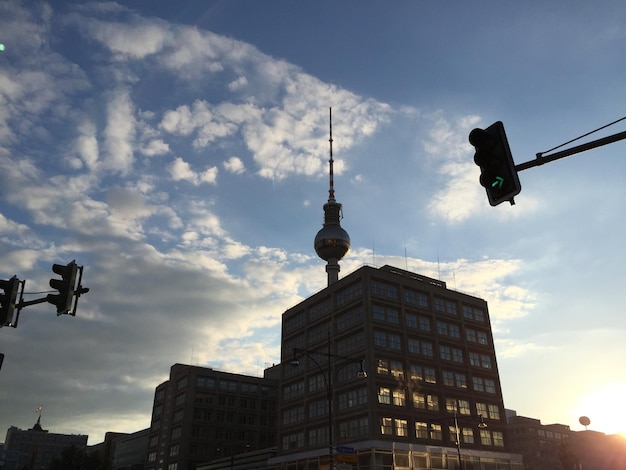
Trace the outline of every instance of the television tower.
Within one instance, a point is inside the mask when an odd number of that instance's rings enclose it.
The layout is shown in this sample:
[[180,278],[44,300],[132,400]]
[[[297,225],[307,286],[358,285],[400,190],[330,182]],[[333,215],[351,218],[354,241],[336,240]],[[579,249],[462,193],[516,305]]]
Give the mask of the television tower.
[[338,281],[340,268],[339,264],[339,260],[343,258],[350,249],[350,238],[348,234],[340,225],[340,220],[342,217],[342,205],[335,200],[333,175],[332,128],[332,108],[330,108],[329,118],[330,120],[330,136],[329,140],[330,146],[329,173],[329,178],[330,182],[328,202],[323,206],[324,212],[324,219],[323,228],[319,230],[314,241],[314,247],[318,256],[327,262],[326,269],[328,277],[328,286]]

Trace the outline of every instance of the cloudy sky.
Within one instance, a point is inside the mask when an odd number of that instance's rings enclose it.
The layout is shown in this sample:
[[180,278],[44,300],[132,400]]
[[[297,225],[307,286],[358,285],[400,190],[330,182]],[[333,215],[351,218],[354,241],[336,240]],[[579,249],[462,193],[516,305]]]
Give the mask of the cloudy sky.
[[[51,264],[75,261],[84,267],[83,284],[92,290],[80,299],[77,316],[57,316],[52,304],[23,308],[18,327],[0,329],[0,351],[6,355],[0,374],[0,440],[10,425],[26,429],[37,421],[36,407],[43,406],[42,425],[52,432],[89,434],[89,444],[100,443],[106,431],[131,432],[148,427],[154,388],[168,377],[170,365],[179,362],[256,375],[280,359],[280,320],[282,311],[327,285],[323,261],[316,257],[312,242],[322,223],[328,192],[328,113],[332,106],[336,196],[345,211],[342,225],[351,235],[352,249],[341,265],[341,276],[361,266],[390,264],[444,280],[449,287],[485,298],[489,303],[506,407],[524,415],[581,429],[578,417],[589,415],[592,429],[609,433],[626,431],[626,376],[625,255],[626,141],[521,172],[522,191],[514,205],[489,206],[467,137],[471,129],[503,120],[516,163],[626,115],[626,4],[621,1],[505,2],[346,1],[130,0],[117,2],[19,1],[0,2],[0,194],[0,278],[26,279],[26,301],[42,297],[52,276]],[[594,139],[626,129],[623,122],[585,139]]]

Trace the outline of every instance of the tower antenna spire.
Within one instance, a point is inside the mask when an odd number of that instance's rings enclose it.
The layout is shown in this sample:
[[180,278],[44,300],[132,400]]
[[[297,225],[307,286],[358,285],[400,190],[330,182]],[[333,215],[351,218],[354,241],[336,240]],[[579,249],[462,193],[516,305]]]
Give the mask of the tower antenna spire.
[[335,201],[334,188],[334,183],[333,162],[334,164],[332,145],[333,141],[332,134],[332,106],[329,110],[329,128],[330,134],[329,141],[330,147],[329,170],[329,184],[330,182],[329,191],[329,201]]

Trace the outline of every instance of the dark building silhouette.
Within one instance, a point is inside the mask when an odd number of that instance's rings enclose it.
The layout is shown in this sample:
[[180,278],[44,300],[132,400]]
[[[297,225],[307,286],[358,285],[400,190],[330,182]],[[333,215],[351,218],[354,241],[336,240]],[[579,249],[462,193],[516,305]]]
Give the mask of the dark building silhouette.
[[24,469],[35,470],[47,470],[52,460],[60,455],[63,449],[73,446],[79,450],[85,451],[88,439],[88,435],[51,433],[41,427],[41,414],[32,429],[24,430],[11,426],[7,431],[4,448],[5,452],[5,461],[3,470],[20,470]]
[[507,437],[511,450],[523,455],[524,470],[564,470],[562,460],[570,450],[568,439],[571,433],[569,426],[558,424],[543,425],[539,419],[531,418],[517,415],[514,410],[506,410],[508,428]]
[[271,378],[272,369],[268,369],[264,378],[229,373],[203,367],[176,364],[171,367],[169,380],[156,387],[148,443],[147,457],[145,466],[146,470],[183,470],[194,469],[199,464],[220,458],[274,446],[276,438],[276,397],[278,382]]

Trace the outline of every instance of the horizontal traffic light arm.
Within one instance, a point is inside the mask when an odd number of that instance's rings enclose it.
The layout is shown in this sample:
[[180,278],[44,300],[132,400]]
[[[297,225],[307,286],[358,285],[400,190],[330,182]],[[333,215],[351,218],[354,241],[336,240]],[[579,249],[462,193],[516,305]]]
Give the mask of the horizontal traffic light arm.
[[519,171],[538,166],[563,158],[615,142],[626,139],[626,131],[618,133],[583,144],[546,156],[541,153],[537,153],[536,159],[516,165],[514,170]]

